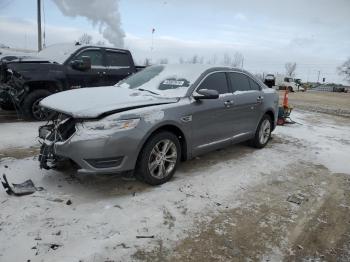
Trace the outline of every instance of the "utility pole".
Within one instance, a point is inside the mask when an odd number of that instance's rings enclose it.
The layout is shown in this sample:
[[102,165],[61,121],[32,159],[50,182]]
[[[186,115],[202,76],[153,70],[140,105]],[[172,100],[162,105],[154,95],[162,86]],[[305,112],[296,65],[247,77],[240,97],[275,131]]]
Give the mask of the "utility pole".
[[37,16],[38,32],[38,51],[40,52],[42,49],[42,33],[41,28],[42,30],[41,25],[41,0],[37,0]]
[[319,83],[319,80],[321,71],[318,71],[318,78],[317,83]]

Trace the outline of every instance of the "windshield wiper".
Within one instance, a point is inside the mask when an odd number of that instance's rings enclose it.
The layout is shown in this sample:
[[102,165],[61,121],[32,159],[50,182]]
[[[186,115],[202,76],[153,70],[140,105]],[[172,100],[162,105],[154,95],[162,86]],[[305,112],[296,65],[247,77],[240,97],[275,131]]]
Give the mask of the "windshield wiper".
[[136,89],[140,91],[145,91],[156,95],[160,95],[160,94],[146,89],[140,88]]

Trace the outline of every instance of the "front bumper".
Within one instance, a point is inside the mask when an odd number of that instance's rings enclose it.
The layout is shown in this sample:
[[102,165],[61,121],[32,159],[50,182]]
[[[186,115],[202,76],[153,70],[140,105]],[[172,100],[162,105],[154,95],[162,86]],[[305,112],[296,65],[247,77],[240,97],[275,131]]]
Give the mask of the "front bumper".
[[[88,136],[81,134],[78,130],[71,135],[68,139],[63,142],[53,142],[49,140],[42,139],[42,150],[43,154],[41,158],[45,155],[53,157],[57,160],[71,160],[79,166],[78,172],[88,174],[104,174],[124,172],[132,170],[135,168],[141,141],[144,135],[138,128],[134,128],[134,129],[122,131],[117,131],[108,135],[99,134],[97,133],[93,136]],[[47,161],[50,159],[45,159],[43,160]]]

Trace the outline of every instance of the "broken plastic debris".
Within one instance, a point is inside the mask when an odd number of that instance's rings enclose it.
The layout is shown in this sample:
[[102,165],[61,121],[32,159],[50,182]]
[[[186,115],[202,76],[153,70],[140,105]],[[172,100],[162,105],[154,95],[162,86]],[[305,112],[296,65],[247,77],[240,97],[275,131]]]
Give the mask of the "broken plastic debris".
[[11,195],[20,196],[28,195],[33,193],[37,191],[41,191],[44,189],[41,187],[35,187],[34,183],[30,179],[20,184],[16,184],[12,183],[12,187],[9,183],[7,179],[5,174],[3,174],[3,177],[4,181],[3,181],[0,179],[5,190],[7,194]]
[[295,204],[300,205],[303,203],[301,202],[307,201],[308,201],[308,200],[305,195],[304,195],[300,193],[296,194],[294,194],[289,196],[287,199],[287,201]]

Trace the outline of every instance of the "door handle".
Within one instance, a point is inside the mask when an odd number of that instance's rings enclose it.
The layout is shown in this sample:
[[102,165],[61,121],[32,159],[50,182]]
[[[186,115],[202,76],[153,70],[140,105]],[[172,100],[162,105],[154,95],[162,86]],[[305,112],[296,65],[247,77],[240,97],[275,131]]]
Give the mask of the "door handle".
[[259,96],[257,99],[257,103],[262,103],[264,99],[264,97],[263,96]]
[[226,101],[224,103],[225,107],[230,107],[235,103],[231,100]]

